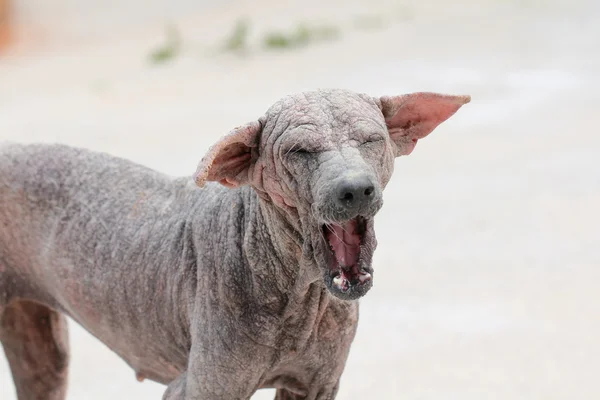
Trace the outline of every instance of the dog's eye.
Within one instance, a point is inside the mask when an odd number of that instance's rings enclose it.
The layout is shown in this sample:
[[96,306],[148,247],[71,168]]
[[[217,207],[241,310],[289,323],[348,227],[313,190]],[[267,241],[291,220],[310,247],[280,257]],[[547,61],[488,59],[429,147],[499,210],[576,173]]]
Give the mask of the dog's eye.
[[360,145],[367,145],[377,143],[383,141],[384,139],[382,136],[378,135],[372,135]]
[[311,152],[305,149],[299,148],[297,149],[289,150],[288,155],[297,156],[304,156],[310,154]]

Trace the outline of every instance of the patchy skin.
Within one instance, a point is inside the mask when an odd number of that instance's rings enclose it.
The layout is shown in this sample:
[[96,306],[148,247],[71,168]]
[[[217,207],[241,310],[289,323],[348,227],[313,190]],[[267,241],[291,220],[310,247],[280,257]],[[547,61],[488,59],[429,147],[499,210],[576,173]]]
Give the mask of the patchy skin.
[[334,400],[358,321],[358,299],[373,286],[372,256],[376,246],[373,218],[382,205],[382,192],[392,176],[394,157],[411,153],[418,141],[470,100],[468,96],[446,96],[430,93],[377,98],[341,90],[324,90],[289,96],[276,103],[258,120],[233,130],[208,150],[193,178],[171,178],[117,157],[60,145],[29,145],[7,144],[0,148],[0,337],[12,370],[19,400],[65,400],[69,348],[64,315],[71,317],[120,356],[134,369],[137,380],[149,379],[168,385],[163,400],[249,399],[259,388],[277,388],[276,399]]

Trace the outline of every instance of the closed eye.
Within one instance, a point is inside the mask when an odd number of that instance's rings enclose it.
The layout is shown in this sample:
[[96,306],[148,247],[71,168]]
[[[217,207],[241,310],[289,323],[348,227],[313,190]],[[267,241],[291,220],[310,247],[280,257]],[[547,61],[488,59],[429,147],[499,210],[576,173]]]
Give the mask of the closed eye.
[[310,154],[312,154],[312,152],[304,148],[292,148],[286,152],[285,156],[290,159],[307,159]]
[[299,148],[301,149],[296,149],[290,152],[290,154],[303,155],[305,155],[311,153],[311,152],[305,149]]
[[369,144],[376,143],[383,141],[384,139],[382,136],[378,135],[374,135],[370,137],[367,140],[362,143],[361,144],[361,145],[365,145]]
[[305,147],[297,143],[293,146],[288,149],[285,153],[287,155],[299,155],[297,156],[312,154],[318,151],[317,150]]

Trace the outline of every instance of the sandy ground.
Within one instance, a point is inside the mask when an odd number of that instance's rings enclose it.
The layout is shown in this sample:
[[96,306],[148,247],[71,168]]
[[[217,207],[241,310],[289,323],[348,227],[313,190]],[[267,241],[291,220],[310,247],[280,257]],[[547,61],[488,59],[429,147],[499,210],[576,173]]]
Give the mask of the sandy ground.
[[[381,0],[359,1],[233,1],[220,3],[177,1],[114,1],[75,7],[75,1],[59,0],[52,9],[40,1],[28,1],[21,16],[22,41],[0,60],[0,139],[23,141],[57,141],[114,153],[174,175],[190,174],[209,145],[232,127],[259,116],[274,100],[290,92],[321,87],[342,87],[377,95],[426,90],[473,95],[473,101],[420,145],[411,156],[397,160],[395,177],[385,193],[386,205],[375,221],[379,244],[374,264],[377,272],[374,289],[361,302],[361,321],[342,382],[339,399],[600,399],[600,248],[600,135],[597,127],[600,98],[600,6],[591,1],[419,1],[401,3]],[[164,388],[151,382],[137,383],[132,370],[99,342],[73,323],[70,399],[160,399]],[[246,57],[214,53],[214,47],[241,15],[251,19],[257,36],[263,29],[291,26],[301,18],[341,25],[341,39],[298,50],[271,52],[255,49]],[[147,61],[148,51],[160,42],[166,20],[177,23],[184,39],[183,54],[168,65],[152,66]],[[0,360],[0,399],[16,399],[5,359]],[[356,18],[367,15],[384,16],[382,27],[356,29]],[[269,399],[273,393],[264,390],[254,398]]]

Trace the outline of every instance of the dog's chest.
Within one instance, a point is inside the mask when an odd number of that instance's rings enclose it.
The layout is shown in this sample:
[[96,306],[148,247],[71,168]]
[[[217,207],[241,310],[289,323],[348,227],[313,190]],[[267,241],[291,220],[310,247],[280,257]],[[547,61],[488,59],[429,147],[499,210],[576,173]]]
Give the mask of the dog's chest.
[[344,351],[350,344],[354,337],[358,320],[358,304],[331,300],[325,306],[310,310],[306,309],[297,311],[294,316],[286,321],[278,339],[279,354],[282,360],[313,360],[320,357],[326,351]]
[[328,377],[339,375],[337,373],[327,374],[314,374],[314,370],[333,372],[343,370],[351,344],[355,334],[358,320],[358,303],[345,303],[340,306],[336,300],[335,304],[324,308],[313,315],[307,310],[288,320],[278,339],[273,365],[265,376],[263,387],[289,387],[289,389],[304,388],[329,384],[333,385],[337,382],[327,382]]

